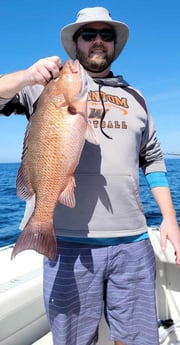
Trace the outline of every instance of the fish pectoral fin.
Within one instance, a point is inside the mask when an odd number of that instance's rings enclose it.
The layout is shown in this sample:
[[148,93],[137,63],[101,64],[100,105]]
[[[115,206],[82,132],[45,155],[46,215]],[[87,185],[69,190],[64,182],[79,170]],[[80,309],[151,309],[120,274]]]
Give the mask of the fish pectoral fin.
[[75,206],[75,200],[74,189],[76,185],[75,184],[75,180],[73,176],[72,175],[69,179],[69,181],[66,187],[60,195],[58,201],[62,204],[71,208],[74,208]]
[[29,173],[27,163],[26,165],[24,161],[25,157],[25,153],[21,164],[20,168],[19,168],[16,180],[16,193],[19,198],[23,200],[27,200],[31,198],[33,196],[34,192],[33,188],[32,187]]
[[91,124],[88,122],[87,126],[86,133],[85,137],[88,142],[93,143],[91,144],[99,145],[99,140],[95,131]]

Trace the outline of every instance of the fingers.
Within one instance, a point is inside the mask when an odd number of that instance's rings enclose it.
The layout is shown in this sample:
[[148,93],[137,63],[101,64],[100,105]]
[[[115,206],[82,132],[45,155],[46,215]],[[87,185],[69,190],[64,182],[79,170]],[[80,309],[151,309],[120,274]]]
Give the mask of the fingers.
[[[174,254],[176,258],[177,259],[175,259],[177,267],[179,267],[180,269],[180,250],[179,252],[178,248],[175,248],[175,244],[172,242],[171,242],[173,246],[175,251],[174,250]],[[167,246],[167,239],[165,235],[164,237],[161,233],[160,241],[162,250],[165,251]]]
[[180,266],[180,250],[179,252],[177,247],[177,250],[174,245],[175,250],[174,254],[176,258],[176,264],[179,268]]
[[49,78],[53,78],[54,79],[58,77],[59,76],[59,72],[62,66],[62,64],[60,58],[56,56],[53,56],[49,58],[42,59],[39,61],[38,68],[39,68],[41,72],[41,68],[42,69],[42,73],[44,72],[46,76],[47,75],[46,79],[49,80]]
[[42,59],[41,59],[27,69],[27,72],[30,82],[31,85],[36,84],[46,85],[52,78],[54,79],[58,77],[59,75],[60,70],[62,67],[62,63],[59,57],[57,56],[51,56],[53,57],[49,57]]
[[178,227],[175,223],[176,226],[172,227],[168,227],[169,231],[163,226],[165,225],[161,224],[160,229],[160,241],[162,250],[165,251],[167,246],[167,241],[169,240],[171,243],[174,249],[175,260],[177,267],[179,267],[180,269],[180,238],[179,225]]
[[167,238],[161,231],[160,241],[162,250],[164,251],[166,249],[167,245]]
[[176,250],[175,252],[176,260],[176,264],[180,269],[180,252],[179,254]]

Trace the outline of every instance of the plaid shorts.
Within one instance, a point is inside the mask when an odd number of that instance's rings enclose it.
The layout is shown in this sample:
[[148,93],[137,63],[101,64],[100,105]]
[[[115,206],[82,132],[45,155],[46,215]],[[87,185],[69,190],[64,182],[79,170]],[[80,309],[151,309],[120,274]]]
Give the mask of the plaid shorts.
[[44,262],[44,296],[46,311],[53,337],[53,345],[96,345],[98,338],[98,327],[102,314],[105,308],[105,313],[110,330],[110,339],[115,341],[120,341],[128,345],[159,345],[156,308],[155,301],[155,262],[154,253],[149,239],[136,242],[111,246],[98,246],[82,244],[78,244],[58,241],[58,252],[56,261],[51,261],[45,257]]

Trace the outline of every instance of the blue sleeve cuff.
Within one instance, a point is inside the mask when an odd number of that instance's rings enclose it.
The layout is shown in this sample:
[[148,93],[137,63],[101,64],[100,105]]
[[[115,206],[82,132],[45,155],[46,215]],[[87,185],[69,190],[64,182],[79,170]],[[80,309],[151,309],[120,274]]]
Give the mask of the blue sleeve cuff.
[[153,172],[151,173],[150,173],[146,175],[145,174],[146,180],[150,188],[159,187],[169,187],[169,185],[166,172]]

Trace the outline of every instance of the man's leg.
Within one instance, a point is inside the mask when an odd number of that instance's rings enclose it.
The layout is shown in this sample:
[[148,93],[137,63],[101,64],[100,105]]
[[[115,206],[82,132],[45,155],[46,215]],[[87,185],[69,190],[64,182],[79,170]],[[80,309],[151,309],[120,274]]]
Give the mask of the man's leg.
[[155,261],[153,249],[150,240],[143,240],[143,241],[118,245],[108,248],[108,252],[107,285],[107,296],[105,305],[107,310],[107,318],[110,328],[111,339],[115,342],[115,345],[135,345],[139,344],[148,345],[158,345],[159,341],[156,310],[155,289]]
[[102,313],[103,305],[103,281],[107,263],[107,248],[77,244],[63,243],[58,243],[58,255],[57,260],[52,261],[45,258],[44,265],[44,296],[46,311],[53,337],[53,345],[84,345],[86,344],[93,345],[97,344],[98,332],[98,328]]

